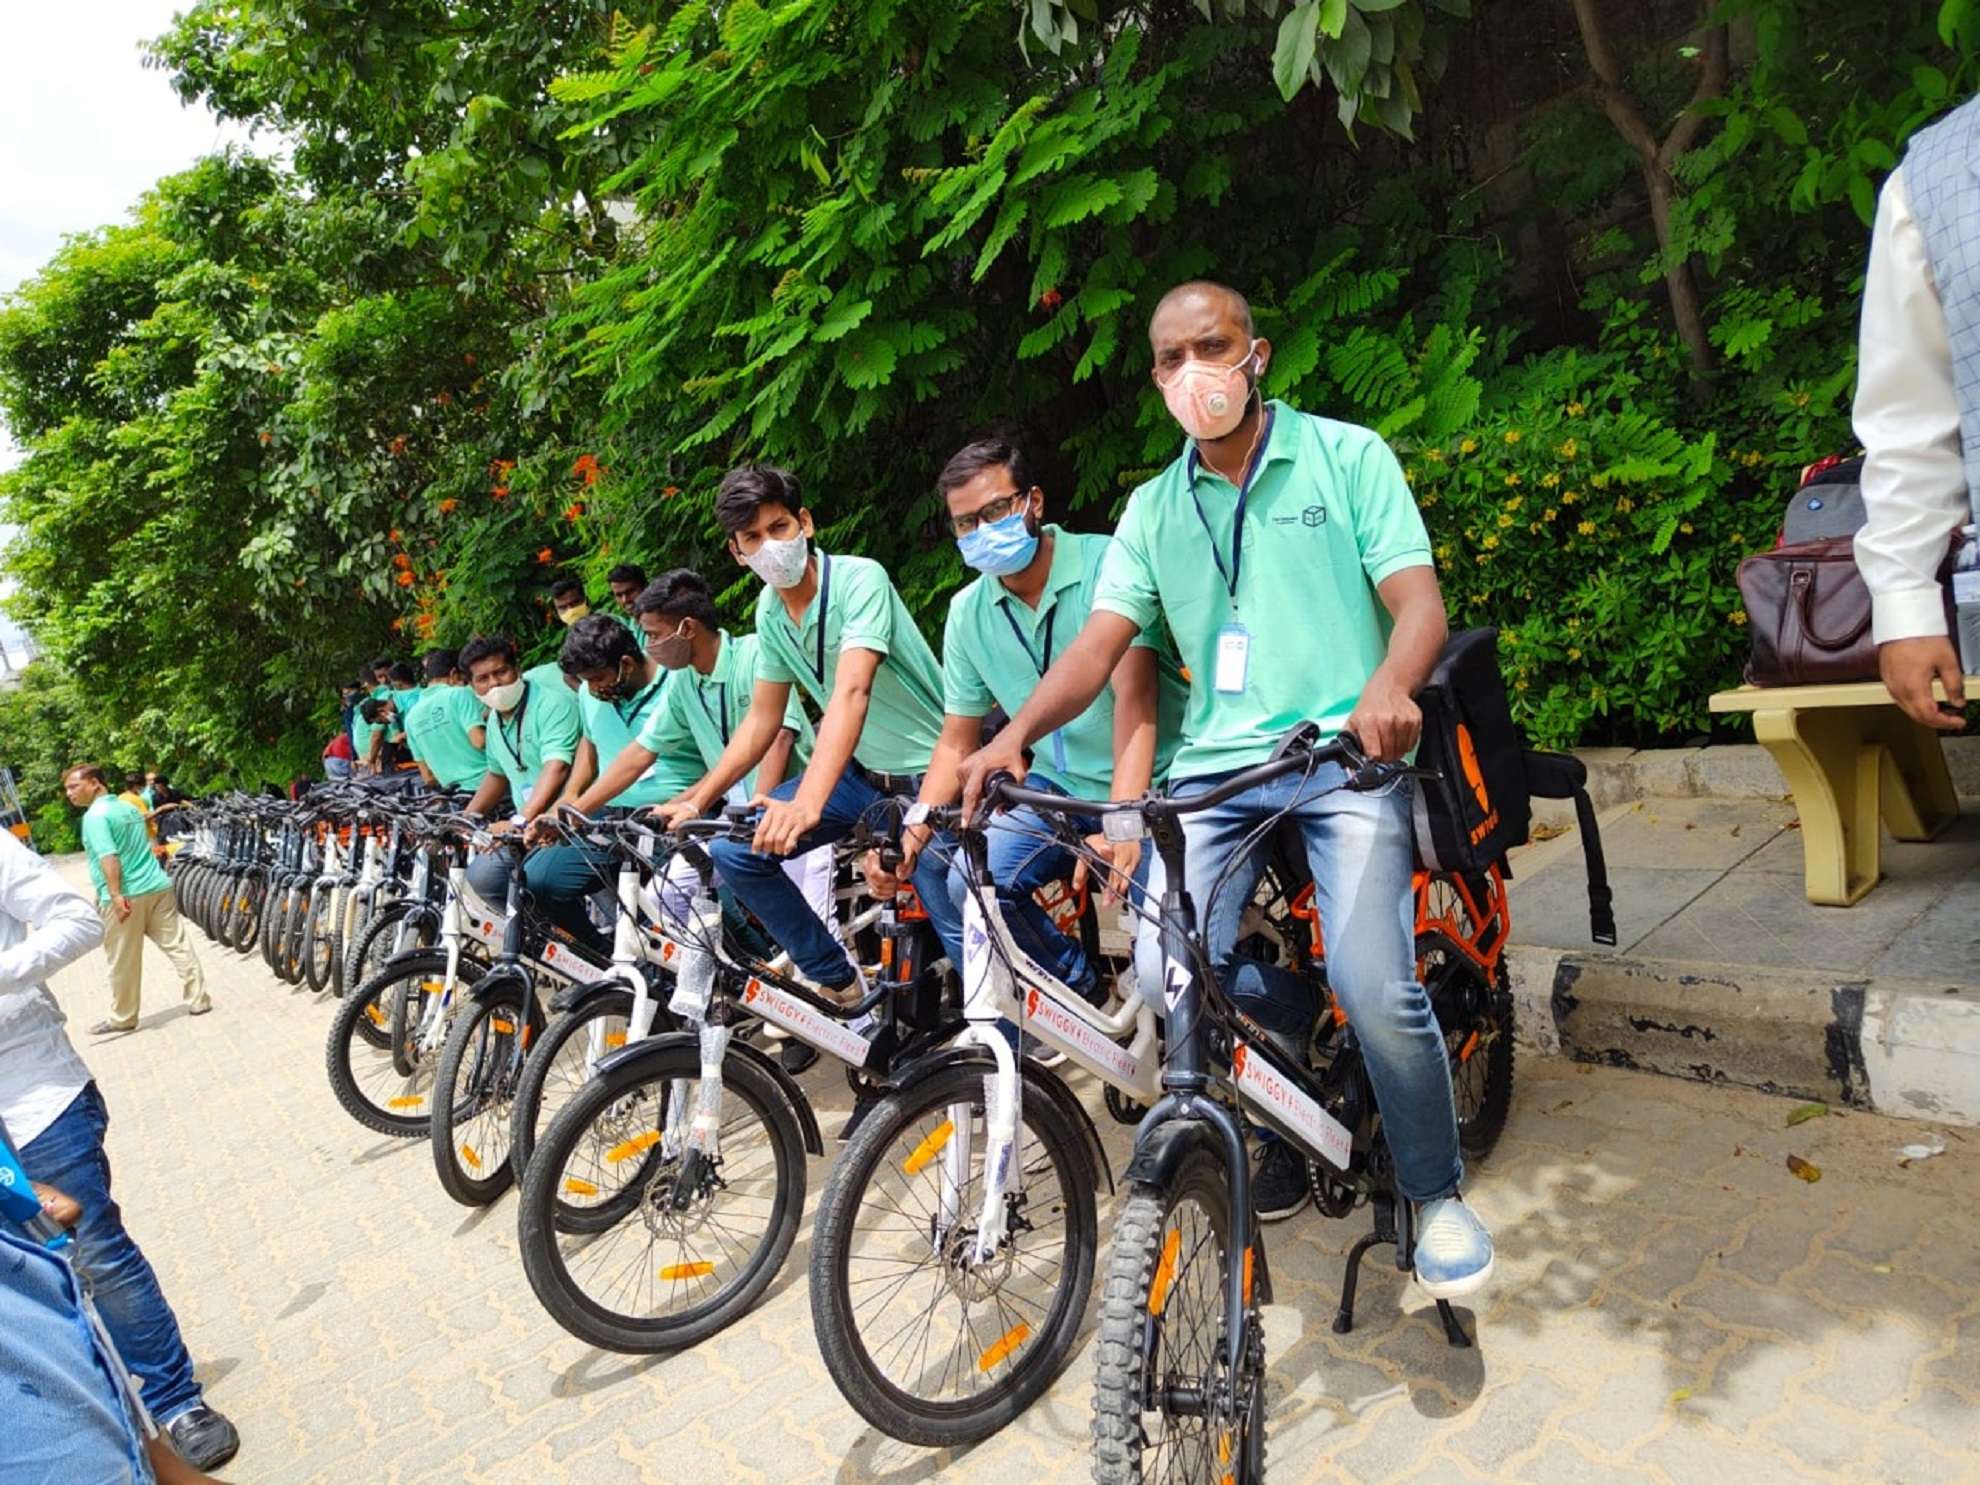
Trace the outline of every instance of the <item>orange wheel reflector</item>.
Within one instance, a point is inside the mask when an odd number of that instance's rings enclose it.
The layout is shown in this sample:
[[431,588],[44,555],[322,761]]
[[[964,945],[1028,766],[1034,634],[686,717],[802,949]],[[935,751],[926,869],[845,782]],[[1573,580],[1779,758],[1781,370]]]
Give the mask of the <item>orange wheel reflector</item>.
[[1006,1359],[1027,1339],[1031,1332],[1028,1324],[1021,1322],[985,1350],[979,1360],[979,1371],[987,1372]]
[[586,1196],[595,1196],[599,1193],[599,1189],[595,1184],[576,1178],[567,1177],[563,1183],[563,1189],[570,1194]]
[[425,1099],[425,1095],[405,1095],[392,1098],[388,1102],[388,1107],[395,1109],[415,1109],[423,1106]]
[[513,1022],[505,1019],[493,1018],[490,1023],[493,1030],[498,1033],[506,1035],[515,1033],[515,1026]]
[[682,1264],[666,1266],[660,1269],[659,1276],[663,1281],[683,1281],[708,1276],[714,1272],[714,1263],[705,1261],[699,1261]]
[[1243,1257],[1242,1291],[1244,1300],[1248,1306],[1251,1301],[1253,1292],[1254,1252],[1252,1247],[1246,1246]]
[[1458,1061],[1462,1064],[1468,1062],[1479,1044],[1480,1040],[1480,1033],[1474,1029],[1467,1039],[1459,1053]]
[[605,1161],[609,1164],[616,1164],[635,1157],[659,1142],[660,1136],[659,1131],[646,1131],[611,1148],[606,1152]]
[[444,981],[434,979],[421,981],[418,988],[424,993],[441,993],[444,989]]
[[1151,1314],[1159,1316],[1163,1311],[1175,1273],[1180,1243],[1180,1228],[1171,1228],[1167,1234],[1156,1270],[1151,1283],[1149,1308]]
[[909,1175],[918,1174],[946,1144],[954,1133],[953,1121],[945,1120],[921,1140],[905,1160],[903,1167],[905,1173]]
[[[1220,1431],[1218,1442],[1219,1463],[1226,1465],[1230,1463],[1232,1455],[1231,1438],[1230,1430]],[[1225,1474],[1224,1479],[1229,1480],[1231,1475]]]
[[625,1046],[627,1039],[627,1034],[623,1032],[613,1032],[605,1034],[604,1041],[606,1046],[615,1048]]
[[388,1016],[374,1003],[366,1006],[365,1015],[374,1025],[382,1027],[387,1024]]
[[482,1160],[472,1146],[462,1143],[459,1147],[463,1159],[470,1168],[478,1170],[482,1167]]

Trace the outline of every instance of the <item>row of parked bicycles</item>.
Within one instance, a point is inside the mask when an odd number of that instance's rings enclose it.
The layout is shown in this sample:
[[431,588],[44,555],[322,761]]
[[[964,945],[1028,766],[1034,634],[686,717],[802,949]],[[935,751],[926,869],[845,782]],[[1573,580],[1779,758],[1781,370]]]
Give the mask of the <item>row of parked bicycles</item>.
[[[293,803],[237,796],[206,801],[173,868],[179,904],[211,938],[334,1000],[324,1063],[335,1098],[368,1131],[429,1142],[438,1182],[457,1202],[485,1206],[518,1187],[518,1236],[527,1279],[549,1315],[579,1340],[620,1353],[654,1353],[704,1342],[754,1305],[787,1260],[805,1209],[811,1162],[828,1152],[811,1095],[790,1068],[837,1063],[855,1099],[817,1203],[809,1252],[811,1310],[823,1359],[848,1402],[877,1429],[912,1444],[958,1447],[990,1436],[1029,1406],[1069,1363],[1100,1273],[1093,1435],[1098,1480],[1259,1481],[1264,1473],[1266,1242],[1251,1206],[1249,1148],[1267,1129],[1308,1159],[1316,1208],[1334,1219],[1368,1208],[1374,1228],[1353,1251],[1335,1329],[1349,1328],[1360,1256],[1383,1242],[1410,1268],[1409,1204],[1396,1200],[1380,1117],[1352,1028],[1327,996],[1324,946],[1301,853],[1262,830],[1270,865],[1245,920],[1239,957],[1271,961],[1311,979],[1317,1015],[1303,1046],[1252,1023],[1203,945],[1182,890],[1183,816],[1268,780],[1296,773],[1320,789],[1386,787],[1404,767],[1369,763],[1350,736],[1324,743],[1300,734],[1269,761],[1189,800],[1077,801],[996,780],[976,817],[894,801],[838,849],[837,927],[861,973],[856,1004],[821,995],[720,887],[705,846],[752,833],[747,810],[664,830],[648,820],[555,814],[550,831],[600,865],[592,912],[610,952],[576,940],[535,913],[520,869],[529,847],[441,798],[338,785]],[[1165,972],[1159,1005],[1142,996],[1126,955],[1107,960],[1094,900],[1056,884],[1049,905],[1110,969],[1111,999],[1096,1006],[1025,953],[987,869],[989,811],[1028,805],[1077,856],[1098,819],[1111,839],[1140,839],[1164,861],[1169,891],[1138,910],[1158,915]],[[1505,1124],[1513,1083],[1512,1003],[1501,954],[1510,930],[1503,879],[1496,873],[1418,876],[1418,961],[1448,1045],[1465,1152],[1482,1156]],[[913,896],[870,897],[855,861],[924,819],[952,840],[967,877],[963,964],[950,963]],[[1138,1130],[1118,1184],[1095,1120],[1098,1112]],[[485,898],[468,879],[470,862],[493,855],[507,888]],[[1451,1342],[1467,1343],[1453,1311],[1438,1302]],[[1101,1207],[1110,1203],[1111,1246],[1101,1251]]]

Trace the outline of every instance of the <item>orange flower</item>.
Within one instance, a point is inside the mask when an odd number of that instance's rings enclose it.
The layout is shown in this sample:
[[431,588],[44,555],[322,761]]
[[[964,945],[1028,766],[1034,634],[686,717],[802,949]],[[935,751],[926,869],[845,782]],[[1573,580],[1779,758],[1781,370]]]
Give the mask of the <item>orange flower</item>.
[[402,552],[395,555],[393,562],[394,566],[402,570],[410,569],[412,565],[411,557]]
[[407,447],[408,439],[406,435],[402,434],[393,438],[388,445],[388,452],[395,457],[403,455]]
[[553,549],[546,546],[536,553],[536,560],[539,565],[549,565],[554,559]]
[[585,515],[585,505],[581,501],[572,503],[564,509],[563,514],[565,521],[575,522]]
[[497,500],[502,500],[507,498],[510,492],[508,486],[504,484],[499,484],[491,488],[490,495]]
[[273,438],[272,432],[268,430],[262,430],[258,436],[260,444],[265,447],[272,444]]
[[515,461],[499,459],[491,461],[490,472],[492,477],[499,482],[504,482],[508,473],[516,467]]
[[439,512],[444,515],[451,514],[459,505],[458,499],[450,497],[440,501],[438,507]]
[[663,488],[662,492],[663,498],[671,498],[680,494],[680,487],[672,485]]
[[437,616],[430,612],[425,612],[418,615],[415,621],[416,628],[422,637],[430,636],[437,623]]
[[587,487],[595,485],[604,471],[593,454],[586,453],[579,456],[572,469],[573,475],[582,479]]
[[395,632],[402,632],[403,628],[403,620],[399,618],[395,618],[391,623],[390,627]]
[[396,577],[396,582],[403,587],[411,587],[416,580],[415,574],[409,570],[401,570]]
[[402,534],[399,528],[391,528],[388,533],[388,539],[394,543],[399,543],[402,539]]
[[435,404],[439,406],[444,407],[451,405],[453,398],[451,392],[443,391],[432,399]]
[[474,353],[470,351],[463,354],[463,360],[466,365],[472,367],[476,364],[476,357]]

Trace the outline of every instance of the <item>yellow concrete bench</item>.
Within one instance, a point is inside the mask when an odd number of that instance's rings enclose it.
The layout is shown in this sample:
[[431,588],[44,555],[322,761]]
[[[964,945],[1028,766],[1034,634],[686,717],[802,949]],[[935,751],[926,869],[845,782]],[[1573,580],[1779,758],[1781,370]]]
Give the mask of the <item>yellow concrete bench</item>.
[[[1806,897],[1818,905],[1849,906],[1869,892],[1880,878],[1880,820],[1899,841],[1931,840],[1958,815],[1957,799],[1937,733],[1904,716],[1880,682],[1793,687],[1742,687],[1712,695],[1708,706],[1715,713],[1751,712],[1757,741],[1766,748],[1788,784],[1799,813],[1803,844]],[[1965,678],[1966,700],[1980,699],[1980,676]]]

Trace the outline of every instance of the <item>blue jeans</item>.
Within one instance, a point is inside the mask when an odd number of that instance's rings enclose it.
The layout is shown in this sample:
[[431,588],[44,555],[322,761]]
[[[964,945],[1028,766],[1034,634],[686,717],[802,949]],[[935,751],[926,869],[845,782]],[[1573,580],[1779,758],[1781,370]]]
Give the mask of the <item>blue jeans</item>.
[[588,897],[600,890],[615,894],[618,868],[614,853],[604,846],[583,842],[542,846],[532,851],[523,863],[524,882],[541,914],[581,943],[601,951],[609,951],[610,943],[592,921],[586,907]]
[[[1095,974],[1079,941],[1061,931],[1032,895],[1045,884],[1069,877],[1075,861],[1071,852],[1051,835],[1051,820],[1034,810],[1021,808],[997,814],[986,833],[989,869],[1005,919],[1020,949],[1063,983],[1093,999],[1096,993]],[[959,922],[968,891],[965,863],[958,851],[949,869],[947,889]],[[1061,793],[1041,778],[1029,782],[1029,787]]]
[[153,1270],[122,1224],[120,1209],[110,1194],[111,1173],[103,1143],[109,1115],[94,1081],[85,1087],[51,1125],[17,1152],[31,1179],[59,1188],[81,1204],[83,1216],[76,1230],[79,1268],[90,1285],[93,1300],[125,1364],[141,1382],[144,1404],[162,1426],[203,1400],[176,1318],[160,1289]]
[[[806,901],[802,891],[785,872],[783,858],[756,852],[740,840],[720,839],[709,842],[709,853],[732,892],[760,921],[805,977],[822,986],[839,989],[852,982],[853,972],[846,950]],[[948,889],[949,845],[939,837],[922,852],[911,879],[951,962],[961,965],[961,913]],[[850,834],[869,809],[886,797],[854,766],[848,765],[827,801],[818,824],[800,838],[793,856],[841,840]],[[802,776],[780,784],[770,797],[786,802],[794,797]]]
[[[1402,1195],[1420,1203],[1456,1193],[1463,1175],[1446,1049],[1428,994],[1414,976],[1412,785],[1407,779],[1373,795],[1341,789],[1342,770],[1327,764],[1310,781],[1291,774],[1185,819],[1185,883],[1213,962],[1228,964],[1240,917],[1263,869],[1271,837],[1258,841],[1211,904],[1210,891],[1246,834],[1288,805],[1306,848],[1326,950],[1327,978],[1364,1055]],[[1261,1024],[1303,1042],[1318,1009],[1311,984],[1287,971],[1246,963],[1227,984]],[[1184,798],[1205,792],[1220,780],[1212,775],[1179,783],[1173,793]]]
[[0,1219],[0,1372],[8,1397],[6,1438],[0,1441],[0,1474],[23,1485],[45,1485],[84,1480],[150,1485],[154,1476],[144,1455],[141,1435],[112,1360],[104,1354],[85,1313],[77,1278],[67,1262]]

